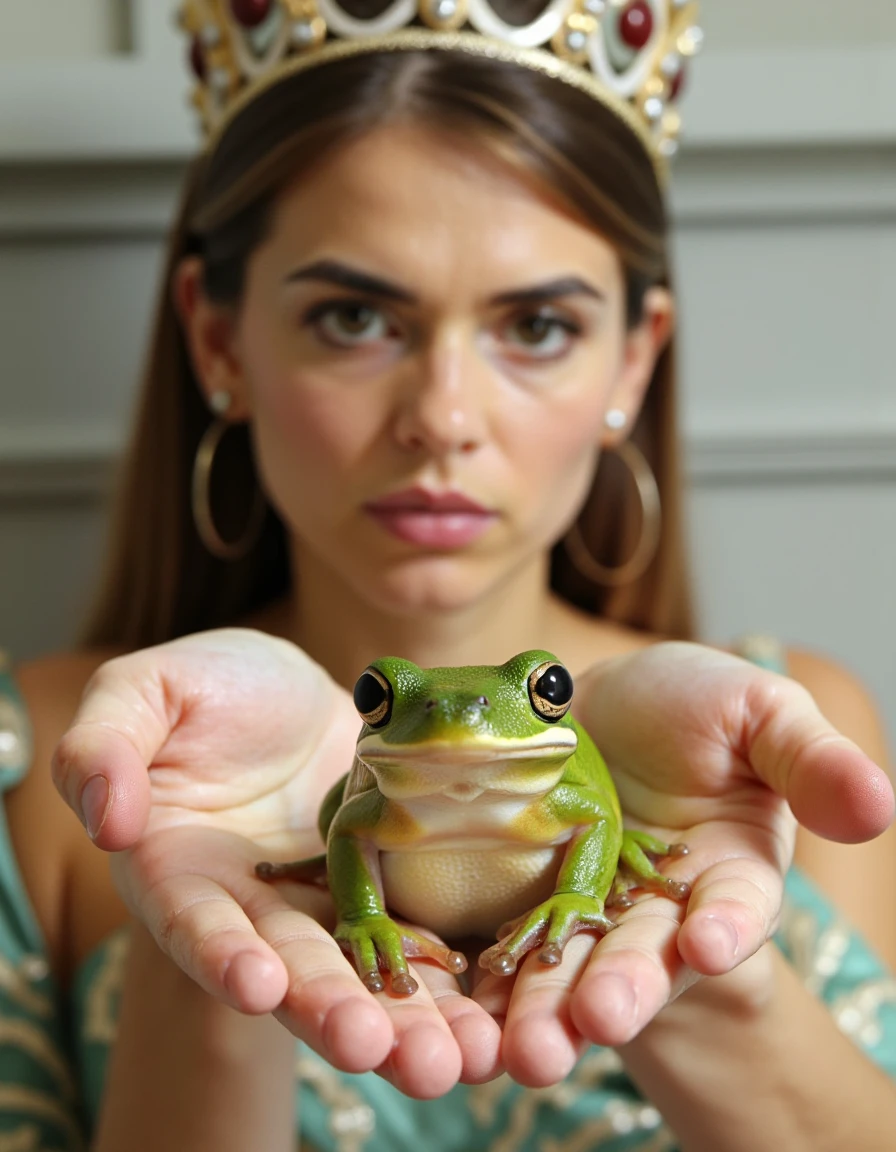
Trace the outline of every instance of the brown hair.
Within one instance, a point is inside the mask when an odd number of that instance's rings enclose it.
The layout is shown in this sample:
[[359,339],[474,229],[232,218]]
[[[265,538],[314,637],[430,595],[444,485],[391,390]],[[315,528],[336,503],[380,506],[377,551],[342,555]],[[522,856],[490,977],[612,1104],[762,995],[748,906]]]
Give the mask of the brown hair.
[[[237,114],[211,152],[194,164],[169,246],[138,416],[122,479],[106,577],[86,642],[136,647],[232,622],[286,592],[291,581],[284,528],[272,511],[257,544],[245,558],[230,563],[210,556],[201,543],[192,520],[190,496],[192,461],[211,419],[194,375],[171,296],[171,281],[182,258],[193,253],[203,258],[205,292],[218,303],[239,304],[248,256],[265,235],[279,190],[330,151],[386,123],[410,120],[473,138],[548,187],[615,247],[626,271],[629,324],[638,323],[647,287],[669,282],[666,208],[650,158],[628,127],[589,95],[533,70],[457,52],[366,53],[289,75],[267,88]],[[637,628],[684,638],[692,633],[682,534],[675,409],[674,355],[671,346],[661,355],[634,435],[657,476],[663,504],[663,536],[657,557],[642,578],[620,589],[596,588],[575,571],[560,545],[555,549],[550,579],[560,594],[593,612]],[[601,465],[580,524],[591,549],[606,565],[620,564],[634,549],[640,528],[636,490],[606,463]],[[247,521],[253,485],[248,437],[237,431],[227,434],[228,458],[215,466],[215,510],[224,536]]]

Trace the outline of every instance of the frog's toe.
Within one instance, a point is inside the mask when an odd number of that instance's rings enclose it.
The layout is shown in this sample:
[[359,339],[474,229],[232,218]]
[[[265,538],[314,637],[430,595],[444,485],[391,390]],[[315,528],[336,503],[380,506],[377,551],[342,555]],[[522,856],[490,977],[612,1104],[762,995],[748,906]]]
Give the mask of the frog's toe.
[[664,894],[676,900],[683,900],[689,898],[691,893],[691,885],[685,882],[664,878],[661,885]]
[[557,943],[549,943],[539,951],[538,958],[541,963],[551,966],[559,965],[562,960],[563,952],[563,946]]
[[407,928],[402,928],[402,943],[405,956],[409,958],[426,958],[432,960],[453,974],[459,974],[465,971],[467,967],[467,960],[462,954]]
[[361,973],[360,977],[365,987],[372,993],[379,993],[383,991],[385,987],[385,983],[382,976],[378,970]]
[[690,849],[685,843],[677,842],[669,845],[666,855],[670,857],[679,857],[689,854]]
[[419,986],[416,980],[407,972],[402,972],[392,976],[391,984],[393,992],[397,995],[402,996],[410,996],[417,992]]
[[479,959],[480,966],[489,970],[492,974],[503,977],[513,975],[517,969],[517,962],[513,955],[504,950],[496,951],[493,947],[482,954]]

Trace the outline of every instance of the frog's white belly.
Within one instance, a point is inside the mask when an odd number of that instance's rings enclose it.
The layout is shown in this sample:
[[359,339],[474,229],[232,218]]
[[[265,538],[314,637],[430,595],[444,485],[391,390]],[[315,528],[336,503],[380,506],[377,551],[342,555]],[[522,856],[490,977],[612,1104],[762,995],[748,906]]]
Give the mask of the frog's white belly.
[[429,928],[446,939],[474,935],[493,939],[499,925],[530,910],[552,894],[560,863],[566,850],[566,844],[529,846],[506,842],[481,847],[447,848],[434,847],[410,851],[382,852],[380,858],[386,906],[396,916]]

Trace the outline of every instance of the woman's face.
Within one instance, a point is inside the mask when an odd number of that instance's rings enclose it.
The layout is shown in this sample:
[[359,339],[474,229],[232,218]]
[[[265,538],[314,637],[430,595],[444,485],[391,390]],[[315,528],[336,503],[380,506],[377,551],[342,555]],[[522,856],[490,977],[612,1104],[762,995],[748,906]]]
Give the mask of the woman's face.
[[[589,488],[599,451],[612,438],[604,423],[608,408],[622,408],[633,419],[666,331],[669,302],[660,290],[649,294],[647,319],[637,331],[626,332],[624,273],[609,244],[485,153],[410,127],[389,127],[341,150],[288,190],[278,202],[269,235],[249,263],[245,294],[221,368],[239,411],[251,420],[259,470],[269,497],[295,538],[299,562],[310,554],[382,610],[456,610],[499,588],[544,555],[573,520]],[[220,374],[205,372],[207,387],[222,387]]]

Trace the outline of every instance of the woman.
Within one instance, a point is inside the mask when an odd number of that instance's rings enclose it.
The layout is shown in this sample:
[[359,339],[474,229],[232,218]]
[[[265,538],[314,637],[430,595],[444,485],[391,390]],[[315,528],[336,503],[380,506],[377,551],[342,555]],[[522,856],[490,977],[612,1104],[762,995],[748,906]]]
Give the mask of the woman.
[[[239,5],[199,35],[200,93],[214,136],[193,174],[172,244],[110,574],[87,652],[21,670],[38,763],[47,763],[89,679],[82,709],[55,757],[60,788],[99,846],[112,851],[116,879],[66,811],[49,800],[47,774],[34,770],[6,797],[11,841],[30,899],[16,897],[21,920],[36,912],[52,971],[43,993],[69,988],[94,1148],[285,1148],[294,1146],[294,1032],[325,1060],[303,1056],[302,1132],[315,1146],[351,1146],[535,1147],[555,1137],[591,1147],[820,1148],[852,1144],[884,1148],[896,1122],[886,1043],[871,1043],[876,1064],[843,1036],[768,938],[775,926],[794,833],[784,797],[803,824],[831,840],[871,840],[893,814],[878,726],[862,694],[836,670],[796,655],[790,665],[829,714],[826,721],[799,685],[719,652],[657,642],[691,634],[676,500],[671,297],[659,136],[615,94],[497,34],[443,40],[427,29],[377,44],[349,21],[329,57],[316,46],[322,27],[301,5]],[[319,893],[261,883],[252,871],[258,858],[315,851],[317,805],[350,759],[358,723],[347,692],[368,661],[389,651],[428,665],[497,663],[530,646],[556,650],[577,678],[578,712],[613,764],[629,817],[687,840],[692,852],[668,871],[695,884],[688,910],[660,897],[639,901],[601,946],[577,936],[556,973],[527,963],[514,981],[486,976],[467,997],[450,976],[421,964],[422,990],[407,1002],[369,996],[325,930],[331,911]],[[599,457],[632,436],[660,478],[665,524],[655,557],[640,546],[631,492],[596,472]],[[245,424],[267,509],[258,539],[249,456],[207,461],[225,427]],[[848,933],[842,986],[887,996],[884,973]],[[265,73],[247,98],[236,93],[241,72],[287,44],[286,33],[310,49]],[[829,909],[795,879],[801,931],[834,932]],[[579,573],[585,553],[636,576],[599,592]],[[881,854],[872,916],[889,931],[885,887],[896,873]],[[606,1053],[586,1052],[589,1042],[620,1048],[626,1072],[664,1116],[674,1137]],[[115,931],[128,919],[119,891],[138,922],[126,955]],[[566,32],[591,35],[591,6],[579,6]],[[421,4],[435,24],[463,14]],[[865,889],[858,861],[849,871],[850,891]],[[503,1069],[541,1096],[493,1078]],[[103,665],[104,658],[151,644],[161,645]],[[22,1131],[39,1123],[20,1099]],[[32,924],[19,937],[44,951]],[[353,1082],[334,1071],[380,1073]],[[870,1021],[890,1032],[888,1009]],[[124,968],[118,1005],[115,954]]]

